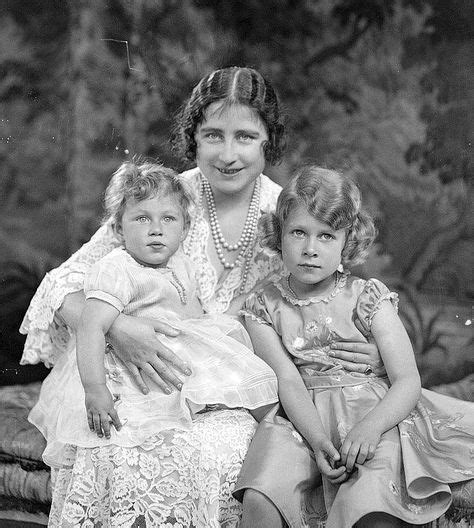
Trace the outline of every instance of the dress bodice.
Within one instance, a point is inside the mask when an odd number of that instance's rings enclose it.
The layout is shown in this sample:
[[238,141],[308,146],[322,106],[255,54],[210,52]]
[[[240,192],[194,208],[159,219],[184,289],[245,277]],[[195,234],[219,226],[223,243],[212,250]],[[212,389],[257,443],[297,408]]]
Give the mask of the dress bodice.
[[[281,338],[283,344],[292,357],[295,364],[303,375],[310,376],[316,373],[341,371],[342,367],[336,358],[329,356],[330,346],[332,342],[367,342],[367,336],[370,332],[371,322],[381,303],[387,300],[397,304],[397,294],[390,292],[386,286],[376,279],[365,280],[345,274],[341,274],[333,291],[325,298],[298,299],[289,291],[284,278],[250,295],[245,304],[242,313],[245,317],[250,317],[263,324],[271,325]],[[365,336],[355,325],[355,319],[360,319],[365,331]]]

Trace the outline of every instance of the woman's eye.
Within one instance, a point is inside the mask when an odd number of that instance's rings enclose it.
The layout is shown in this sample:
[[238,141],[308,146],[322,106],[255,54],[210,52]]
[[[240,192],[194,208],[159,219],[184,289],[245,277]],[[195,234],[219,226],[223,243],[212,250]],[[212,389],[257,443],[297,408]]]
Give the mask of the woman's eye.
[[208,140],[212,142],[216,142],[220,140],[221,139],[221,135],[215,132],[207,132],[204,137]]
[[297,229],[296,229],[292,231],[292,233],[295,237],[300,238],[304,237],[305,236],[305,232],[301,230]]
[[241,133],[239,134],[238,134],[237,138],[239,141],[248,142],[252,141],[254,138],[254,136],[245,133]]

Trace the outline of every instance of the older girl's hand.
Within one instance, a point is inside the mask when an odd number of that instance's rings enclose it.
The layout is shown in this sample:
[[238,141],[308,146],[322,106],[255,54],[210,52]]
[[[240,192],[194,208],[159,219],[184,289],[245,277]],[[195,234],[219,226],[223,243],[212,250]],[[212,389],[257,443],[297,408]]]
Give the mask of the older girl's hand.
[[334,446],[329,438],[325,437],[320,440],[313,448],[315,458],[319,471],[324,475],[334,484],[338,484],[344,482],[349,477],[345,467],[341,464],[339,464],[341,458],[339,453]]
[[115,321],[109,331],[108,338],[113,346],[115,352],[126,365],[135,381],[144,394],[149,393],[149,388],[145,380],[147,377],[154,381],[166,394],[170,394],[175,386],[179,391],[182,387],[183,381],[177,374],[174,369],[187,376],[191,375],[191,370],[188,364],[183,361],[166,346],[160,342],[160,333],[173,338],[178,335],[180,331],[165,323],[157,320],[126,316],[121,314]]
[[[348,371],[368,374],[373,373],[377,376],[382,376],[386,375],[386,371],[383,362],[376,344],[371,335],[368,335],[368,343],[360,342],[336,342],[331,344],[331,351],[329,355],[340,360],[340,364]],[[354,323],[365,336],[367,334],[357,319]]]

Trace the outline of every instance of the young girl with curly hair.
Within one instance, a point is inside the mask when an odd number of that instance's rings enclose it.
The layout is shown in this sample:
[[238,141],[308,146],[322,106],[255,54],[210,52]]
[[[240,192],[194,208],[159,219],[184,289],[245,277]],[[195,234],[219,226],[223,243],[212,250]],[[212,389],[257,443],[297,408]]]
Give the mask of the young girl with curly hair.
[[[327,511],[326,528],[375,527],[401,526],[405,523],[422,524],[438,518],[450,506],[451,494],[448,484],[473,478],[473,472],[467,462],[471,460],[473,433],[473,404],[422,390],[410,340],[397,313],[398,296],[377,279],[364,280],[349,274],[344,267],[362,262],[376,234],[372,219],[361,207],[360,192],[353,181],[334,171],[311,166],[301,169],[280,194],[275,212],[263,216],[260,223],[263,244],[281,254],[287,273],[278,281],[250,294],[242,310],[256,353],[270,365],[277,375],[281,407],[277,407],[261,422],[252,442],[236,486],[237,493],[264,496],[277,506],[286,522],[290,527],[317,526]],[[365,373],[349,372],[332,353],[331,344],[338,341],[366,341],[371,336],[375,339],[388,376],[377,377],[368,366]],[[244,511],[243,527],[266,526],[258,520],[257,508]],[[301,480],[288,483],[287,478],[295,474],[292,468],[304,466],[308,469]],[[315,489],[322,477],[324,500],[319,503]],[[282,447],[292,454],[285,460],[281,455]],[[331,473],[330,468],[340,468],[340,474]],[[359,319],[363,332],[354,323]]]

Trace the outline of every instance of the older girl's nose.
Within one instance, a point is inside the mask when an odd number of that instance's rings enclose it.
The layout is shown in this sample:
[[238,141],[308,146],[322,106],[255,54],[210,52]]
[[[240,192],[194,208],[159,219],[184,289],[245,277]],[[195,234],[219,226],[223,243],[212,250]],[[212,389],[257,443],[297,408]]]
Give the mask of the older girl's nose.
[[310,256],[316,256],[318,255],[317,248],[317,241],[316,239],[312,237],[308,237],[304,250],[305,255]]

